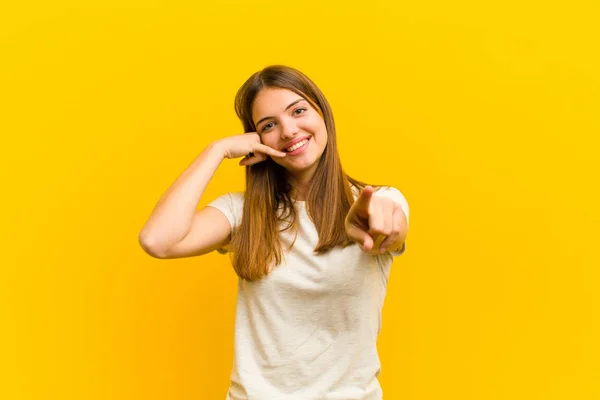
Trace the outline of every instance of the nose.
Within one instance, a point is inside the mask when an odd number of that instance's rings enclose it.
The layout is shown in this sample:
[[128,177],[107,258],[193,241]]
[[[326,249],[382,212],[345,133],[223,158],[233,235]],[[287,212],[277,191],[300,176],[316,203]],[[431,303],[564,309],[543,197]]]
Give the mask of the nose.
[[296,121],[289,119],[291,120],[283,120],[281,123],[281,139],[285,140],[289,139],[293,137],[298,133],[299,129],[295,122]]

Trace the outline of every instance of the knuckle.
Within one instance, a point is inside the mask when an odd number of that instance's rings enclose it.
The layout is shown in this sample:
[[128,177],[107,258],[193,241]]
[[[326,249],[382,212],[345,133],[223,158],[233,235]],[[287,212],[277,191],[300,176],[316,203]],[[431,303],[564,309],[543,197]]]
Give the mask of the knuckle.
[[380,227],[375,227],[373,228],[372,229],[373,233],[378,234],[384,234],[384,230]]

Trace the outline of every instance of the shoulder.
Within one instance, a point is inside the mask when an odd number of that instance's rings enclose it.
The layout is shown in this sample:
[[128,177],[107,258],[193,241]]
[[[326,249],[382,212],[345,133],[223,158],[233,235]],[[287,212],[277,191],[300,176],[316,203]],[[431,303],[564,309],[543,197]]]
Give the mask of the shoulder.
[[207,205],[218,209],[226,215],[230,222],[233,227],[235,227],[239,225],[243,211],[244,201],[244,192],[229,192],[219,196],[215,199],[208,203]]
[[398,188],[391,186],[382,186],[377,188],[373,195],[377,196],[386,197],[396,201],[406,201],[406,199],[404,195]]
[[[406,202],[406,198],[402,192],[398,188],[391,186],[377,186],[379,187],[374,187],[374,191],[373,195],[376,196],[386,197],[398,202]],[[355,199],[357,198],[360,193],[360,191],[358,187],[354,185],[351,185],[351,189]]]
[[241,191],[236,191],[238,192],[229,192],[228,194],[231,198],[232,202],[236,203],[237,204],[241,204],[243,205],[245,197],[245,192]]
[[405,196],[398,188],[391,186],[382,186],[372,195],[379,196],[383,197],[388,198],[397,203],[399,203],[408,221],[409,215],[409,206]]
[[209,203],[209,205],[221,204],[226,205],[239,205],[244,203],[244,192],[240,191],[241,192],[228,192],[220,195]]

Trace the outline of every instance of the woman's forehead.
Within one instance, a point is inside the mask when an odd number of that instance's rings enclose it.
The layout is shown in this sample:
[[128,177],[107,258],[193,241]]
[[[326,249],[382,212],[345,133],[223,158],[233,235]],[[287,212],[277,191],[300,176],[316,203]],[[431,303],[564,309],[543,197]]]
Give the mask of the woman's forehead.
[[252,105],[252,115],[254,122],[264,117],[273,116],[285,112],[290,105],[299,101],[299,99],[301,104],[309,103],[304,97],[290,90],[281,88],[265,88],[258,93]]

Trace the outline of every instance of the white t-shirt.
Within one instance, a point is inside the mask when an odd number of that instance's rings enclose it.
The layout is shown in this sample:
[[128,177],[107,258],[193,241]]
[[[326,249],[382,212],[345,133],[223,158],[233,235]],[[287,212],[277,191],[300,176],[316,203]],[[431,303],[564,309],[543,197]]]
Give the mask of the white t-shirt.
[[[292,229],[281,233],[284,261],[261,280],[250,282],[239,279],[235,327],[234,358],[227,400],[382,400],[382,391],[377,378],[381,370],[376,343],[381,324],[381,314],[393,257],[403,254],[405,246],[395,253],[388,252],[375,256],[364,253],[355,243],[343,249],[339,247],[319,256],[313,252],[318,242],[318,234],[305,209],[305,202],[297,200],[298,224],[297,238],[293,247],[288,253],[287,248],[295,238]],[[208,205],[222,211],[234,229],[241,223],[244,198],[242,192],[223,194]],[[400,204],[408,219],[409,208],[405,198],[397,188],[390,187],[381,189],[373,195],[389,197]],[[218,251],[223,254],[231,250],[228,246]]]

